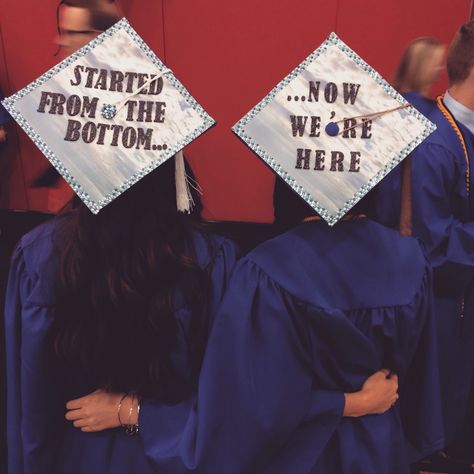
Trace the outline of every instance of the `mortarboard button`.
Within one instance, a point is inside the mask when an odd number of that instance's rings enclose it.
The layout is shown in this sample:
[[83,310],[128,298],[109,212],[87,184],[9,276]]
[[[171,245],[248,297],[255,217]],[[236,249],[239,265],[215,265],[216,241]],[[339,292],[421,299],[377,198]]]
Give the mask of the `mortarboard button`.
[[337,136],[340,130],[338,124],[334,122],[329,122],[326,126],[325,130],[328,135],[331,136]]
[[117,108],[116,105],[112,104],[104,104],[102,108],[101,113],[102,117],[107,118],[105,119],[110,119],[114,118],[117,112]]

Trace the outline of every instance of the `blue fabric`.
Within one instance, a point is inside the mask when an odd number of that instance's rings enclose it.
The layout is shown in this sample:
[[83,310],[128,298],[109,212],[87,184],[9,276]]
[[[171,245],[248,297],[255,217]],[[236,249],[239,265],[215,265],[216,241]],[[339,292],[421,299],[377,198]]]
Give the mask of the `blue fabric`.
[[[332,228],[321,222],[306,223],[258,247],[237,264],[211,333],[201,374],[197,398],[174,407],[165,407],[150,400],[143,403],[140,418],[140,431],[146,452],[157,472],[221,474],[247,473],[406,474],[410,462],[443,446],[436,350],[435,323],[432,316],[431,277],[430,269],[416,239],[402,237],[395,232],[367,219],[341,223]],[[358,391],[367,377],[384,366],[400,374],[401,401],[385,414],[357,418],[342,418],[345,392]]]
[[402,94],[405,99],[420,112],[427,117],[436,109],[436,101],[425,97],[417,92],[408,92],[403,94]]
[[[402,177],[402,164],[399,164],[377,185],[377,201],[376,205],[377,211],[377,221],[387,226],[398,229],[400,222],[400,211],[401,189],[400,185]],[[420,112],[428,118],[437,110],[436,101],[427,98],[416,92],[408,92],[401,95]]]
[[[438,324],[439,359],[446,442],[450,443],[460,431],[466,412],[470,388],[473,380],[474,369],[474,217],[473,196],[467,194],[465,178],[467,163],[461,143],[454,130],[440,110],[436,108],[429,117],[437,126],[437,130],[424,141],[412,154],[412,185],[413,231],[424,243],[427,255],[434,268],[435,306]],[[400,187],[400,171],[396,172],[381,183],[378,219],[393,227],[398,226]],[[458,124],[465,141],[470,160],[474,159],[474,136],[462,124]],[[474,190],[471,164],[471,190]],[[463,301],[464,297],[464,317],[461,317]]]
[[[109,430],[99,433],[83,433],[64,420],[66,400],[71,399],[71,389],[77,396],[86,395],[88,391],[82,379],[73,380],[73,385],[66,393],[64,381],[57,378],[43,359],[45,338],[53,319],[54,299],[54,280],[58,265],[58,256],[54,236],[61,221],[54,220],[37,228],[22,238],[13,256],[6,296],[5,321],[7,361],[8,447],[8,474],[151,474],[156,472],[149,466],[140,437],[128,437],[120,430]],[[231,242],[216,236],[211,238],[211,247],[201,234],[196,233],[193,240],[199,265],[211,268],[212,299],[209,303],[210,311],[214,314],[223,294],[236,259],[236,248]],[[183,333],[189,330],[190,311],[182,305],[177,311]],[[180,334],[183,355],[177,355],[177,361],[183,363],[183,370],[189,370],[187,357],[186,334]]]

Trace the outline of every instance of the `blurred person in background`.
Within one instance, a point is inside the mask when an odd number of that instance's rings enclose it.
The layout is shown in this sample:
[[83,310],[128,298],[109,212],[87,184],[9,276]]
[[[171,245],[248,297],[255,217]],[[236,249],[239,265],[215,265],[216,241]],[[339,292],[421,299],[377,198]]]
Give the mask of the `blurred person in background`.
[[[392,85],[410,104],[427,117],[436,109],[436,101],[429,97],[433,85],[437,80],[441,71],[445,66],[446,46],[440,41],[431,37],[421,37],[411,41],[405,49],[395,73]],[[402,177],[402,166],[398,165],[380,184],[377,205],[377,217],[378,221],[389,227],[398,228],[400,221],[400,185]]]
[[395,89],[404,96],[407,101],[408,101],[424,115],[428,115],[435,107],[435,101],[430,98],[430,92],[434,83],[437,81],[440,72],[444,67],[444,61],[446,46],[441,42],[431,37],[421,37],[414,40],[408,45],[403,54],[392,84]]
[[56,41],[59,46],[59,51],[61,59],[73,53],[92,40],[115,23],[120,20],[121,16],[115,2],[104,0],[100,1],[96,0],[64,0],[59,3],[57,12],[58,26],[58,36]]
[[[112,26],[122,18],[116,3],[112,0],[63,0],[58,4],[57,11],[58,34],[55,41],[58,45],[58,49],[56,53],[59,59],[64,59],[91,41],[103,32]],[[55,168],[50,165],[42,174],[33,181],[33,187],[46,187],[51,188],[56,186],[61,177]]]
[[[474,472],[474,421],[472,392],[474,372],[474,239],[473,172],[470,161],[474,158],[474,20],[461,26],[447,51],[447,69],[450,85],[443,96],[438,98],[428,117],[438,127],[411,155],[413,218],[413,234],[424,243],[426,255],[434,270],[435,309],[438,327],[439,360],[446,448],[422,463],[423,470],[442,472]],[[382,195],[378,205],[378,219],[391,227],[397,227],[400,214],[400,165],[381,184]]]

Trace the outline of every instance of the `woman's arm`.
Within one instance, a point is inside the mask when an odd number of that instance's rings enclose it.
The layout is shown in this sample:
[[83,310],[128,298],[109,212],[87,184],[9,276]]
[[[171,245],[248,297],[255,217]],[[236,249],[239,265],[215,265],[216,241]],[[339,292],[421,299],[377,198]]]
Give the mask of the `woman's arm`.
[[361,390],[353,393],[345,393],[345,405],[343,415],[345,417],[358,417],[373,414],[382,414],[389,410],[396,402],[398,398],[398,376],[390,373],[387,369],[382,369],[371,376],[365,381]]
[[[66,404],[67,412],[65,417],[68,421],[72,421],[74,426],[85,432],[95,432],[127,425],[137,425],[139,416],[139,399],[131,394],[113,393],[100,389],[88,395],[71,401]],[[391,408],[396,402],[398,398],[398,377],[386,369],[384,369],[375,373],[366,380],[361,390],[351,393],[344,393],[345,403],[343,417],[358,417],[373,414],[382,414]]]
[[95,432],[115,428],[126,425],[137,425],[139,413],[139,399],[135,396],[129,394],[108,392],[100,388],[89,395],[69,401],[66,405],[67,412],[65,417],[68,421],[72,421],[74,426],[84,432]]

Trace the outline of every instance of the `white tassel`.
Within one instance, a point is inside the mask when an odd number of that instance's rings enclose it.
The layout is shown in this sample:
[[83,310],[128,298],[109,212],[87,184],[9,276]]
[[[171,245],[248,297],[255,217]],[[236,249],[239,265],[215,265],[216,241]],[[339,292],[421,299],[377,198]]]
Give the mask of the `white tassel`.
[[177,211],[184,213],[190,213],[194,206],[194,202],[191,194],[187,177],[185,169],[184,159],[182,149],[175,156],[175,175],[176,191],[176,195]]

